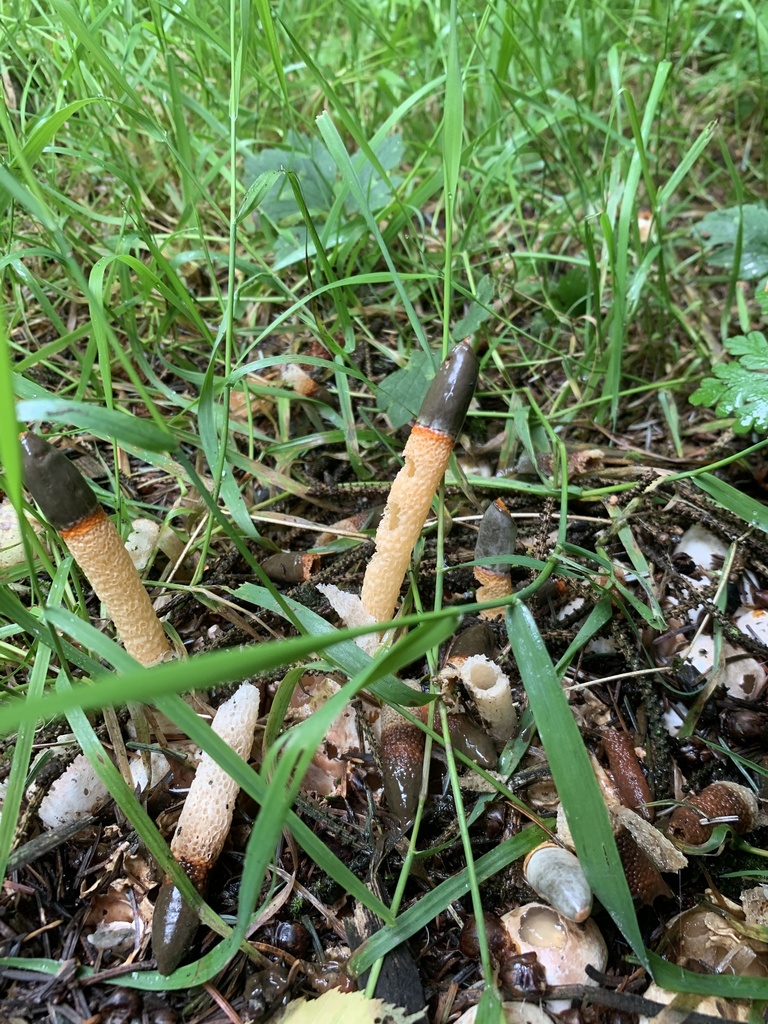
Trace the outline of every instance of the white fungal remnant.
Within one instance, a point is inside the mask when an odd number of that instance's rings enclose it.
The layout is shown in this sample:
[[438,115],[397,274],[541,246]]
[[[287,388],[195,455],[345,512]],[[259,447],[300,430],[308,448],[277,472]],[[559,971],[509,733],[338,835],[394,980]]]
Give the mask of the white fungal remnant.
[[[747,1022],[750,1018],[751,1002],[746,1000],[729,1000],[719,996],[704,996],[690,993],[685,996],[685,1014],[695,1012],[709,1017],[731,1022]],[[653,981],[642,995],[644,999],[665,1005],[669,1004],[677,997],[677,993],[671,990],[662,988]],[[650,1016],[642,1014],[638,1016],[638,1024],[656,1024],[660,1021],[669,1019],[663,1009]],[[680,1019],[679,1010],[674,1019]]]
[[498,665],[484,654],[469,656],[460,664],[458,675],[473,700],[482,719],[488,726],[494,741],[504,744],[512,735],[517,725],[517,714],[514,706],[510,681]]
[[762,609],[750,608],[742,606],[735,613],[733,619],[734,624],[739,631],[759,641],[764,644],[768,645],[768,611]]
[[[348,627],[352,628],[360,626],[373,625],[377,621],[372,614],[365,609],[360,596],[348,593],[331,584],[318,584],[317,588],[326,598],[334,610]],[[379,645],[379,636],[376,632],[356,637],[355,641],[360,648],[373,657]]]
[[45,828],[52,828],[74,822],[101,809],[110,798],[109,792],[84,754],[79,754],[60,777],[54,781],[40,805],[38,811],[39,818]]
[[[504,1016],[505,1024],[552,1024],[552,1019],[539,1004],[519,1000],[501,1003]],[[474,1005],[464,1012],[454,1024],[475,1024],[478,1006]]]
[[[0,570],[11,568],[25,562],[25,554],[22,540],[21,527],[14,507],[9,499],[5,498],[0,504]],[[32,515],[26,515],[27,521],[39,534],[42,530],[42,525]]]
[[[724,640],[721,645],[721,653],[723,665],[719,681],[724,684],[730,696],[744,700],[753,700],[761,694],[766,684],[766,672],[763,665],[742,648],[733,646]],[[705,675],[715,666],[715,642],[712,636],[699,636],[682,656],[686,665],[690,665],[698,674]],[[752,615],[766,615],[766,613],[747,610],[747,614],[734,622],[742,632],[749,634]],[[765,624],[761,628],[768,626],[768,615]],[[768,631],[763,642],[768,640]]]
[[[86,756],[80,753],[59,778],[55,780],[40,804],[38,811],[39,818],[44,827],[51,828],[72,823],[97,812],[106,805],[111,795]],[[142,793],[148,786],[147,775],[139,752],[131,757],[129,765],[134,786]],[[150,759],[151,769],[151,786],[157,785],[169,769],[167,758],[158,752],[153,752]]]
[[701,525],[697,523],[684,532],[675,549],[674,554],[685,554],[700,568],[707,572],[721,569],[729,548],[721,539]]
[[580,923],[588,918],[592,909],[592,892],[578,858],[570,851],[550,843],[544,843],[529,853],[524,863],[524,875],[528,883],[538,896],[545,900],[558,912],[573,922]]
[[703,964],[715,975],[726,974],[764,978],[768,976],[768,945],[754,937],[744,934],[730,923],[728,918],[704,906],[697,906],[679,915],[667,924],[668,955],[673,962],[683,967],[696,967]]
[[157,545],[160,532],[160,524],[145,518],[140,518],[133,521],[131,532],[125,542],[125,546],[136,569],[140,571],[146,567]]
[[[179,819],[171,845],[171,851],[197,885],[198,879],[203,879],[220,854],[231,825],[235,802],[240,786],[207,753],[203,753]],[[220,706],[212,723],[212,730],[246,761],[251,753],[258,716],[260,697],[258,689],[249,683],[243,683],[233,696]]]

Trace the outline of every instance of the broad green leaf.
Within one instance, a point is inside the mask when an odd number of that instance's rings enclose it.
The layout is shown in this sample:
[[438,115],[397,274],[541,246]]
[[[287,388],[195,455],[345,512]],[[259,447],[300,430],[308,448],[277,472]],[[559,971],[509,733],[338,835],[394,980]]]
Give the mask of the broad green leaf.
[[434,361],[421,349],[413,351],[406,367],[396,370],[383,379],[376,389],[378,409],[388,416],[394,428],[398,429],[416,417],[435,371]]
[[699,221],[695,228],[695,235],[705,246],[706,259],[713,266],[731,268],[734,263],[738,240],[741,233],[741,246],[738,276],[744,280],[758,279],[768,274],[768,210],[761,206],[749,204],[740,207],[731,207],[710,212]]
[[[244,584],[233,593],[237,598],[270,610],[299,624],[307,633],[323,639],[324,654],[351,677],[369,667],[373,660],[351,639],[347,639],[351,634],[343,633],[344,639],[337,639],[335,644],[329,647],[329,637],[338,636],[340,632],[314,612],[288,597],[277,598],[264,588],[249,584]],[[416,692],[389,674],[383,673],[381,678],[370,688],[373,693],[387,702],[407,707],[419,706],[429,702],[429,695]],[[398,625],[412,624],[419,621],[419,616],[400,619]],[[449,628],[455,630],[456,620],[452,617],[453,625]]]

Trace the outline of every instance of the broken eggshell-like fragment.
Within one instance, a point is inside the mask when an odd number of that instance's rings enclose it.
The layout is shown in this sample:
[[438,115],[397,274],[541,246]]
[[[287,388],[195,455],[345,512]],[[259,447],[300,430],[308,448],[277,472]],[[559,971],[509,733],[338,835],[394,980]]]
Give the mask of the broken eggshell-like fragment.
[[700,972],[703,968],[714,974],[728,974],[755,977],[768,977],[768,944],[747,936],[729,922],[726,916],[706,906],[697,906],[673,918],[667,926],[667,942],[665,956],[680,966]]
[[[725,640],[721,643],[722,669],[720,679],[731,697],[744,700],[754,700],[763,692],[768,678],[764,666],[744,649],[732,645]],[[704,676],[715,667],[715,642],[713,637],[706,635],[700,635],[692,641],[687,650],[680,652],[684,667],[688,667],[694,676]],[[749,631],[739,627],[743,633]]]
[[[506,1024],[552,1024],[552,1019],[541,1006],[535,1003],[518,1000],[506,1001],[501,1004]],[[475,1005],[466,1010],[454,1024],[474,1024],[479,1008]]]
[[[606,944],[597,926],[591,918],[580,924],[576,924],[555,911],[552,907],[539,903],[530,903],[503,915],[502,919],[511,939],[522,953],[533,952],[544,969],[548,986],[577,985],[593,986],[598,983],[586,974],[586,967],[591,966],[599,973],[605,969],[608,957]],[[556,1001],[547,1002],[547,1007],[556,1012],[569,1008],[570,1002]]]
[[[674,557],[685,556],[693,562],[694,566],[707,572],[716,571],[722,568],[724,560],[728,551],[728,547],[720,538],[700,524],[696,523],[684,532],[674,550]],[[690,575],[683,571],[683,575]]]
[[[692,1012],[725,1021],[746,1023],[750,1018],[750,1001],[726,1000],[719,996],[703,996],[687,993],[685,999],[685,1015]],[[679,995],[668,989],[664,989],[652,982],[643,994],[643,998],[658,1004],[668,1005]],[[638,1024],[658,1024],[659,1021],[667,1019],[662,1011],[657,1011],[651,1016],[640,1014],[637,1019]],[[674,1019],[680,1019],[679,1012]]]
[[[351,754],[357,757],[371,753],[366,746],[361,747],[361,741],[368,732],[376,743],[379,738],[379,709],[370,705],[367,711],[348,703],[328,729],[305,774],[301,790],[328,797],[346,797]],[[307,672],[302,677],[294,690],[285,720],[292,724],[309,717],[341,689],[341,683],[325,673]],[[365,718],[362,723],[359,716]]]
[[592,892],[577,856],[560,846],[550,843],[544,843],[530,852],[524,862],[524,876],[531,888],[555,910],[571,921],[581,923],[589,917],[592,907]]

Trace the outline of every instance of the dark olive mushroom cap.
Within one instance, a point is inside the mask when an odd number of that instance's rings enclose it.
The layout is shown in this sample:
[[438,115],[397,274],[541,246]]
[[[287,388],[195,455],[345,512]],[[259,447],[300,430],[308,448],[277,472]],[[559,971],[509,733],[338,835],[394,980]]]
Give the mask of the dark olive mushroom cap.
[[422,403],[417,420],[419,425],[454,438],[460,430],[475,390],[479,369],[477,358],[470,341],[464,341],[455,346],[436,374]]
[[[475,559],[482,559],[498,556],[510,555],[514,553],[517,529],[515,522],[502,502],[498,500],[491,503],[486,510],[481,521],[475,547]],[[509,573],[509,564],[502,563],[486,564],[482,567],[491,572],[505,575]]]
[[197,914],[183,898],[178,888],[170,882],[166,882],[161,888],[154,909],[152,923],[152,948],[159,972],[164,975],[172,973],[181,962],[190,947],[199,926],[199,919]]
[[96,496],[82,475],[68,458],[40,437],[30,432],[24,432],[20,438],[24,481],[25,485],[48,520],[58,530],[67,530],[88,517],[100,507]]

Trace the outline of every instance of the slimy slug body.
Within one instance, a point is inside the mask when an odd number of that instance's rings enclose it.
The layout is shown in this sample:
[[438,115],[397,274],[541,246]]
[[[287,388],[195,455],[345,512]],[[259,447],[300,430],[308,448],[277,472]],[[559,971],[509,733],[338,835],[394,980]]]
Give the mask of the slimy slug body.
[[478,372],[478,363],[470,343],[463,342],[455,347],[435,377],[422,404],[419,416],[403,452],[405,463],[393,482],[386,506],[375,539],[376,549],[365,574],[361,595],[363,607],[379,622],[392,618],[414,545],[419,537],[433,498],[446,470],[453,447],[473,395]]
[[112,619],[128,653],[143,665],[148,666],[170,657],[171,649],[142,581],[116,529],[85,480],[69,459],[38,436],[25,431],[21,436],[21,443],[25,484],[49,522],[59,533]]
[[[183,807],[171,845],[171,852],[199,891],[204,890],[209,873],[219,856],[230,829],[239,785],[208,754],[204,752]],[[179,964],[198,926],[197,915],[189,908],[172,882],[167,879],[160,891],[153,916],[153,949],[160,973],[168,974]],[[259,690],[249,683],[243,683],[233,696],[220,706],[212,723],[212,728],[243,760],[247,760],[252,747],[259,709]]]

